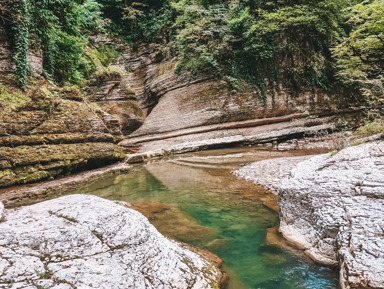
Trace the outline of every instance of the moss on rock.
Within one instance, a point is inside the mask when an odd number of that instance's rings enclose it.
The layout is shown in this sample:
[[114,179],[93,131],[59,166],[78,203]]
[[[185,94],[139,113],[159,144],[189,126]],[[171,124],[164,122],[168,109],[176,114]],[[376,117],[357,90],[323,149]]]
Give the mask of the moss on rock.
[[44,145],[30,146],[21,146],[13,148],[7,147],[0,148],[0,158],[3,162],[0,162],[0,187],[4,187],[21,184],[36,182],[83,169],[96,167],[123,160],[125,156],[124,150],[116,145],[109,143],[78,143],[76,144]]

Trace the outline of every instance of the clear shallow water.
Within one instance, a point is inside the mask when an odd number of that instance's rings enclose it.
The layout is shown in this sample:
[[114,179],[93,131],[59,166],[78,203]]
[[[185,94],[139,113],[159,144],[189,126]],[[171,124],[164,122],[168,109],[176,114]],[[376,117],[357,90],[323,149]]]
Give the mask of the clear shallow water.
[[88,193],[115,200],[122,200],[130,202],[160,202],[168,205],[170,209],[153,215],[151,221],[162,233],[172,238],[204,248],[216,254],[225,261],[225,269],[230,275],[229,289],[305,289],[339,289],[337,274],[335,270],[312,264],[306,259],[297,255],[294,250],[285,250],[276,246],[269,245],[266,229],[278,225],[278,214],[264,207],[262,202],[274,200],[275,196],[249,182],[237,180],[230,172],[242,163],[273,157],[286,156],[287,153],[248,150],[244,153],[237,150],[195,154],[171,161],[164,161],[135,167],[131,173],[103,180],[73,193]]

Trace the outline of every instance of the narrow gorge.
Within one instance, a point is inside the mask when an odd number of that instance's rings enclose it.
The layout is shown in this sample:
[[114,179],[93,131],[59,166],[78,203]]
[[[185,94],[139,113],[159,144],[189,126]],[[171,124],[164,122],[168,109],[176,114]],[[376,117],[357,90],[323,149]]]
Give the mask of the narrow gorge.
[[73,288],[256,289],[384,289],[384,174],[384,108],[383,70],[384,4],[380,1],[292,1],[204,0],[141,0],[137,2],[118,0],[4,0],[0,5],[0,288]]

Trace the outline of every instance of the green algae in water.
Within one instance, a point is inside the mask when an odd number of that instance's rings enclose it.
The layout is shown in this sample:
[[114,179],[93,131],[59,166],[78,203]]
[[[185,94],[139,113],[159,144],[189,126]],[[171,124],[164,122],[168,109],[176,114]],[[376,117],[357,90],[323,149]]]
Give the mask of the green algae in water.
[[[189,235],[177,239],[208,250],[216,254],[225,261],[225,267],[230,277],[229,289],[334,289],[339,288],[336,270],[312,264],[292,253],[279,248],[265,244],[266,236],[266,229],[276,226],[278,222],[278,214],[264,207],[261,202],[254,199],[250,203],[241,192],[248,192],[257,188],[249,182],[237,180],[228,169],[212,168],[207,169],[206,166],[193,166],[172,162],[159,162],[136,167],[130,174],[119,176],[101,181],[82,190],[81,193],[86,192],[110,199],[132,202],[141,202],[154,201],[167,204],[173,209],[181,211],[192,220],[201,226],[208,227],[212,232],[195,238]],[[265,198],[265,193],[256,191],[252,192],[255,196],[260,195],[260,199]],[[174,228],[179,231],[186,228]]]

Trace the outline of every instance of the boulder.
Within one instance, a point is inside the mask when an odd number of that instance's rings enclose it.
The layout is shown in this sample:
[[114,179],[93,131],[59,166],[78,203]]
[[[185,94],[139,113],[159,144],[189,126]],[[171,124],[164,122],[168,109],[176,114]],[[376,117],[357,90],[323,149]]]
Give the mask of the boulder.
[[315,259],[328,264],[338,264],[340,268],[340,281],[342,288],[384,288],[384,151],[384,141],[379,141],[346,148],[334,155],[330,154],[317,156],[300,163],[292,171],[290,177],[282,182],[278,195],[280,209],[281,223],[280,229],[284,235],[305,247],[308,255]]
[[8,211],[6,221],[0,224],[0,284],[8,284],[14,288],[123,288],[141,289],[148,288],[169,288],[188,289],[218,288],[223,275],[219,269],[196,253],[192,252],[179,244],[164,237],[153,227],[143,215],[119,203],[88,195],[70,195],[34,205]]

